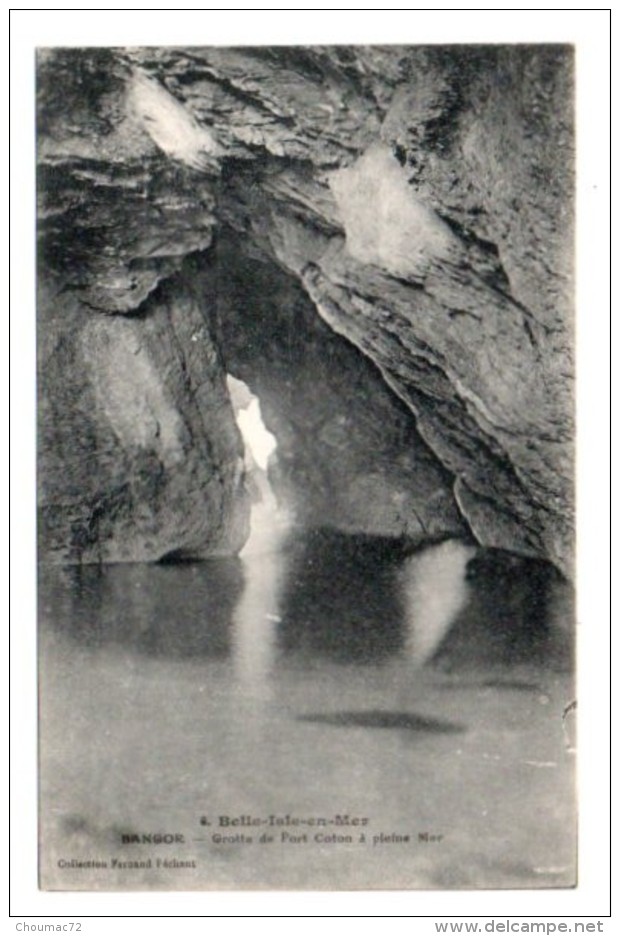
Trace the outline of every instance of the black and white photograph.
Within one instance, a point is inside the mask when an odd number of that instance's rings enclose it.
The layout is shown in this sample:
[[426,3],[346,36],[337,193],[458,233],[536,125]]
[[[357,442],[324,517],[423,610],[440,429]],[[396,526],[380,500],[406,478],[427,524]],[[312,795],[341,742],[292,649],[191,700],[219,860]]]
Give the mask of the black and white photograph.
[[38,44],[34,56],[36,127],[36,591],[38,886],[42,892],[570,891],[579,885],[576,479],[576,49],[570,42],[364,42],[212,43],[207,29],[182,44]]

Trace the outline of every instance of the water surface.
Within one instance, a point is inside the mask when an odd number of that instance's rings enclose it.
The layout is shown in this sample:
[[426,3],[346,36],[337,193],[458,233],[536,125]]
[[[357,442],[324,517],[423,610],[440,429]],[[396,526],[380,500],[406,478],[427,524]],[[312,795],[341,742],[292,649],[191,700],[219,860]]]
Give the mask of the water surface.
[[[408,556],[392,542],[323,531],[267,535],[268,523],[243,557],[196,563],[43,569],[40,577],[41,815],[43,885],[61,889],[124,888],[316,888],[541,887],[570,885],[574,880],[574,741],[564,713],[573,700],[570,611],[563,604],[562,588],[535,567],[468,567],[476,551],[460,543],[447,542]],[[122,836],[155,833],[182,836],[183,842],[122,845]],[[82,867],[92,861],[108,867]]]

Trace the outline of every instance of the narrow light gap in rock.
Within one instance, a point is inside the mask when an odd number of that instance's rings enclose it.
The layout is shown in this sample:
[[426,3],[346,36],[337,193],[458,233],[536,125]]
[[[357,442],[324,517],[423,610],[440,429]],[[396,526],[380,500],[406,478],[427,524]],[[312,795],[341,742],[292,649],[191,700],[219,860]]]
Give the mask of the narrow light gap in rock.
[[287,512],[280,507],[269,480],[269,464],[277,458],[277,442],[275,437],[265,426],[262,417],[259,399],[242,380],[228,374],[226,380],[237,424],[243,438],[245,480],[252,502],[250,535],[239,555],[245,558],[274,549],[282,538],[289,523]]

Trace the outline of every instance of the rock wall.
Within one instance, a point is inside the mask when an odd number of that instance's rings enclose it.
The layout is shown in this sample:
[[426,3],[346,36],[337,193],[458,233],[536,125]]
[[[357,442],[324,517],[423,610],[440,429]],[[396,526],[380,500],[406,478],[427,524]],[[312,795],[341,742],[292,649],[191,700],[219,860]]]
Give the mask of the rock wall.
[[212,341],[200,303],[180,274],[152,293],[135,316],[94,315],[77,302],[69,303],[64,296],[40,298],[39,431],[39,539],[41,556],[52,561],[83,563],[156,560],[171,554],[190,556],[228,554],[241,548],[249,532],[249,501],[244,491],[242,446],[229,400],[219,354]]
[[[218,264],[218,237],[293,277],[325,324],[342,339],[334,363],[321,369],[327,399],[342,393],[348,419],[375,426],[358,448],[336,444],[338,426],[317,428],[334,459],[326,479],[308,478],[306,494],[362,479],[352,505],[341,507],[343,526],[367,504],[367,526],[390,511],[380,492],[406,493],[399,528],[424,529],[429,490],[442,492],[438,526],[468,528],[481,544],[548,559],[569,575],[573,567],[572,191],[573,187],[572,51],[562,46],[249,48],[49,49],[39,56],[39,227],[42,286],[41,342],[64,348],[42,372],[41,506],[45,517],[59,517],[70,501],[61,482],[68,443],[59,426],[97,423],[84,433],[91,472],[134,479],[142,476],[126,446],[155,452],[165,478],[178,472],[169,453],[180,450],[204,500],[201,530],[181,530],[178,501],[161,495],[160,536],[149,543],[130,532],[153,498],[136,494],[122,531],[135,545],[126,551],[114,522],[105,535],[106,549],[70,545],[71,522],[56,522],[52,551],[61,556],[143,558],[179,549],[217,550],[240,541],[231,505],[243,496],[235,470],[239,442],[220,395],[222,376],[212,362],[209,378],[169,377],[191,348],[172,342],[186,316],[189,339],[203,325],[212,338],[209,289],[186,300],[186,256],[195,272]],[[289,430],[322,404],[271,407],[271,418],[289,421],[283,435],[303,463],[302,433]],[[238,330],[235,355],[242,344],[249,313],[221,300],[218,315],[231,318],[217,340]],[[86,515],[98,502],[75,458],[66,473]],[[274,365],[285,367],[281,341],[287,326],[285,306],[273,319]],[[381,458],[367,460],[377,423],[393,421]],[[173,329],[156,326],[161,295],[179,312]],[[179,427],[195,404],[200,414],[185,442]],[[145,347],[140,363],[128,368],[128,347]],[[198,371],[221,350],[206,343]],[[296,319],[292,312],[288,336],[302,348]],[[208,389],[196,405],[194,386],[204,378]],[[158,356],[166,332],[172,357]],[[112,426],[113,441],[94,444]],[[289,472],[298,488],[304,468]],[[133,398],[123,416],[117,400]]]

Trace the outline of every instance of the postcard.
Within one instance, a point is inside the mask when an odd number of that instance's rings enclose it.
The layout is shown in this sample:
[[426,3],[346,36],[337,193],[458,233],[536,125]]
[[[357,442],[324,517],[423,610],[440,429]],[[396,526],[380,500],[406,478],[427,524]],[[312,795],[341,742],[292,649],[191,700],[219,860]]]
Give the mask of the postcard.
[[45,891],[452,890],[572,888],[576,883],[576,789],[574,429],[574,48],[568,44],[49,47],[37,51],[39,874]]

